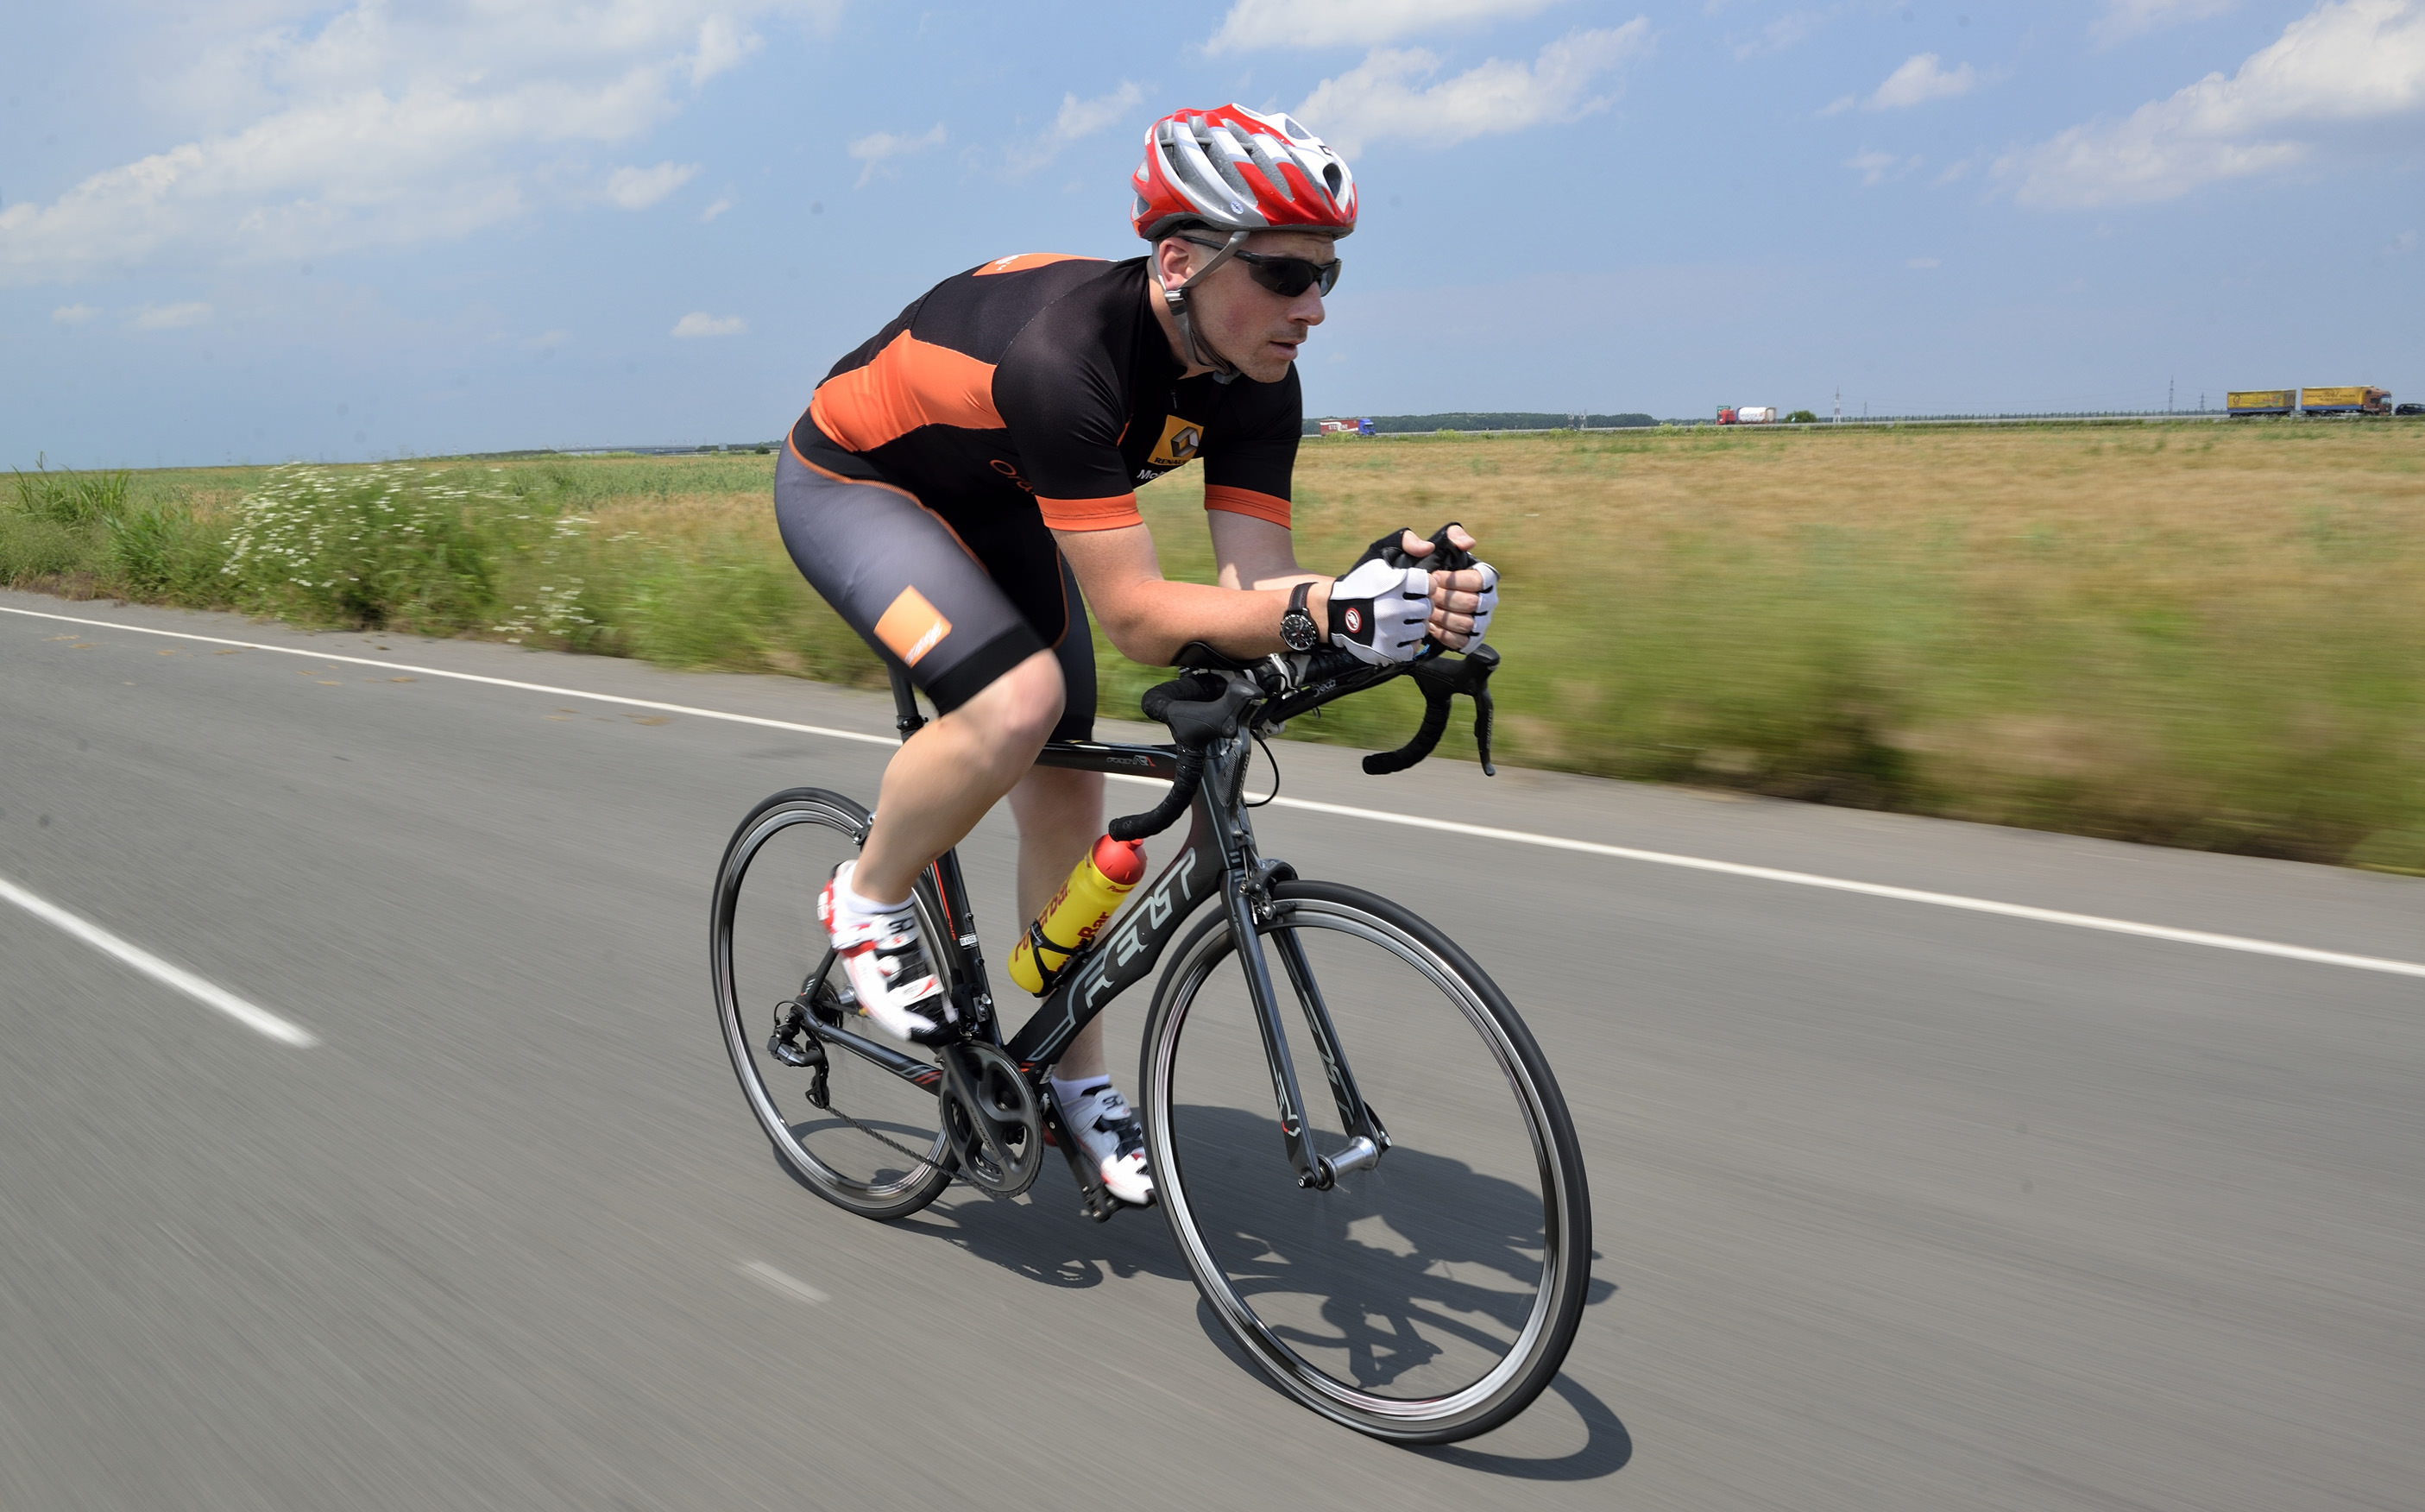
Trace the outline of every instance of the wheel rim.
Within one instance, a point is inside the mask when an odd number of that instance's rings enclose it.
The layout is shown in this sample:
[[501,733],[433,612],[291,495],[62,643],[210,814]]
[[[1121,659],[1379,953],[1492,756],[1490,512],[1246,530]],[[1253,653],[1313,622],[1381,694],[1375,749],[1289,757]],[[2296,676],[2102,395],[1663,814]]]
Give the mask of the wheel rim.
[[[824,943],[813,911],[815,893],[834,861],[854,854],[865,819],[850,811],[809,798],[769,807],[736,836],[717,887],[713,956],[719,1021],[747,1102],[783,1163],[817,1189],[855,1206],[875,1209],[921,1202],[949,1180],[941,1166],[944,1145],[931,1097],[837,1046],[828,1055],[828,1093],[834,1107],[821,1112],[805,1099],[811,1072],[784,1067],[768,1054],[765,1042],[776,1031],[775,1005],[800,990]],[[782,837],[801,838],[804,825],[831,837],[831,855],[771,861],[770,844]],[[924,1151],[922,1161],[888,1150],[836,1111],[876,1128],[898,1144]],[[940,938],[922,886],[917,901],[924,938]],[[949,962],[938,956],[937,970],[948,979]],[[866,1020],[845,1021],[856,1031],[865,1031]]]
[[[1577,1262],[1566,1228],[1571,1195],[1547,1132],[1549,1117],[1540,1089],[1482,1001],[1448,964],[1421,941],[1367,915],[1321,900],[1298,899],[1284,903],[1278,924],[1293,929],[1301,940],[1336,937],[1380,949],[1455,1010],[1506,1092],[1521,1131],[1520,1152],[1534,1179],[1539,1260],[1521,1317],[1481,1348],[1497,1359],[1466,1382],[1436,1391],[1390,1391],[1334,1369],[1341,1349],[1315,1350],[1332,1359],[1309,1359],[1302,1316],[1275,1322],[1255,1285],[1241,1285],[1235,1240],[1227,1260],[1208,1233],[1225,1232],[1224,1219],[1190,1185],[1189,1140],[1179,1128],[1180,1051],[1205,1005],[1207,982],[1234,953],[1218,928],[1202,938],[1174,976],[1166,1023],[1156,1038],[1148,1078],[1153,1088],[1148,1122],[1157,1160],[1169,1168],[1161,1194],[1184,1255],[1210,1302],[1264,1366],[1306,1402],[1364,1426],[1436,1426],[1482,1414],[1525,1383]],[[1423,1120],[1367,1073],[1389,1058],[1372,1052],[1383,1040],[1342,1021],[1339,1029],[1365,1097],[1382,1117],[1396,1144],[1375,1172],[1342,1180],[1344,1192],[1375,1185],[1395,1164],[1403,1170],[1418,1159],[1409,1139]],[[1337,1118],[1307,1030],[1267,930],[1264,934],[1305,1097],[1317,1128]],[[1408,1306],[1400,1329],[1454,1333],[1459,1321]],[[1267,1152],[1280,1144],[1266,1090],[1254,1136]],[[1316,978],[1330,997],[1334,975],[1315,961]],[[1319,1204],[1332,1195],[1291,1193],[1290,1199]],[[1383,1242],[1407,1240],[1382,1217]],[[1260,1043],[1250,1049],[1259,1076],[1262,1073]],[[1333,1000],[1334,1016],[1348,1005]],[[1420,1259],[1421,1235],[1411,1245]]]

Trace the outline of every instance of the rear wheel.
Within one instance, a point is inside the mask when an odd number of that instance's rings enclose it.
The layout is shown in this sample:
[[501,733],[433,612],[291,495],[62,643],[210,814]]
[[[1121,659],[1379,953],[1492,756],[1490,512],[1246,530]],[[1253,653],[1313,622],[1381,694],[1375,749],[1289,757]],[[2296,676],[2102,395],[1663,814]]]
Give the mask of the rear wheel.
[[[1314,1014],[1287,1008],[1318,991],[1362,1100],[1384,1126],[1389,1142],[1376,1167],[1345,1175],[1328,1192],[1300,1188],[1276,1118],[1271,1073],[1225,915],[1207,920],[1177,951],[1161,982],[1145,1040],[1144,1114],[1161,1205],[1193,1277],[1222,1324],[1281,1389],[1318,1413],[1384,1440],[1440,1443],[1485,1432],[1519,1413],[1555,1376],[1582,1317],[1592,1251],[1588,1199],[1576,1136],[1550,1068],[1502,993],[1460,949],[1425,922],[1370,893],[1325,884],[1284,882],[1260,929],[1319,1151],[1334,1155],[1348,1137],[1309,1027]],[[1303,971],[1286,970],[1290,943],[1302,951]]]
[[[716,1008],[725,1041],[746,1098],[784,1166],[824,1198],[878,1220],[902,1217],[931,1203],[950,1182],[952,1172],[933,1087],[936,1075],[930,1052],[887,1038],[847,1001],[844,974],[815,915],[816,896],[837,863],[856,857],[871,818],[854,800],[822,790],[794,788],[764,800],[743,821],[728,847],[715,883],[711,948]],[[923,938],[932,942],[950,939],[927,879],[921,877],[915,895]],[[923,1086],[844,1045],[829,1030],[848,1031],[923,1079]],[[930,950],[937,971],[950,988],[949,951]]]

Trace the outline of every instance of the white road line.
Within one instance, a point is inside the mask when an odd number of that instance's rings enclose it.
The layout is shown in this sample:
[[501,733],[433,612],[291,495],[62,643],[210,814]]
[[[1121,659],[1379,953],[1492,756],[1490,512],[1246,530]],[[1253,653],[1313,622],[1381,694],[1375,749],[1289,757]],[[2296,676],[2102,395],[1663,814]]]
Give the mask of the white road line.
[[[1894,886],[1292,797],[1273,798],[1275,806],[1479,838],[2018,919],[2358,970],[2425,978],[2425,963],[2335,952],[2244,937],[2173,927]],[[2,606],[0,613],[381,668],[435,677],[657,710],[861,743],[891,745],[895,737],[446,670]],[[1112,773],[1114,780],[1164,785],[1159,780]]]
[[1821,889],[2354,969],[2425,977],[2425,963],[2337,953],[2238,936],[2178,928],[1804,873],[1318,802],[1282,797],[1273,800],[1278,805],[1484,838],[1775,882]]
[[889,746],[896,744],[898,736],[874,734],[632,698],[380,660],[47,613],[0,605],[3,613],[224,646],[272,652],[514,689],[691,716],[703,718],[790,731],[843,740]]
[[0,900],[8,901],[137,971],[185,993],[265,1036],[297,1048],[310,1048],[319,1043],[315,1036],[293,1022],[263,1009],[76,915],[43,899],[5,878],[0,877]]
[[738,1267],[741,1272],[773,1290],[795,1300],[813,1305],[830,1300],[824,1292],[763,1262],[751,1261],[743,1263]]

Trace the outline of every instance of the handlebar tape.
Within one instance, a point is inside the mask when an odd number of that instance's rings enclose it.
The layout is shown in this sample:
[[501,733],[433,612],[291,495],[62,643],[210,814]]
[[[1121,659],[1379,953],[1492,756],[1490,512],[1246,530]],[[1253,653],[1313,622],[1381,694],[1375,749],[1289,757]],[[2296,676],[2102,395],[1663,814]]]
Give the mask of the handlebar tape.
[[1386,775],[1409,768],[1430,755],[1444,732],[1454,694],[1465,693],[1476,704],[1474,732],[1478,753],[1486,775],[1496,776],[1489,750],[1494,711],[1487,682],[1500,661],[1496,651],[1486,644],[1476,646],[1463,657],[1453,662],[1435,656],[1415,662],[1408,669],[1425,694],[1426,707],[1421,725],[1412,739],[1398,750],[1366,756],[1361,766],[1369,775]]
[[1150,687],[1141,698],[1141,708],[1148,717],[1169,727],[1180,750],[1173,785],[1153,811],[1115,819],[1107,829],[1112,838],[1124,843],[1147,838],[1168,828],[1189,806],[1202,781],[1205,764],[1204,748],[1216,739],[1236,734],[1239,710],[1253,692],[1240,690],[1221,678],[1189,674]]
[[1123,843],[1144,840],[1167,828],[1189,807],[1201,784],[1205,763],[1200,749],[1182,750],[1178,759],[1175,780],[1160,804],[1148,812],[1113,819],[1106,830],[1112,839]]
[[1405,745],[1394,751],[1367,755],[1362,761],[1362,769],[1369,775],[1388,775],[1412,767],[1430,755],[1446,729],[1453,695],[1447,688],[1435,682],[1426,681],[1421,684],[1426,700],[1425,713],[1415,735]]

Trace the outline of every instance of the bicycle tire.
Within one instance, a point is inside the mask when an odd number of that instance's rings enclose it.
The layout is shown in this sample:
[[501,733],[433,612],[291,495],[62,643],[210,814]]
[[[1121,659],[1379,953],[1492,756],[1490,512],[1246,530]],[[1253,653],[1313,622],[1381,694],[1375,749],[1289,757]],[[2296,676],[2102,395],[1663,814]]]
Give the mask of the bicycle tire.
[[[1587,1296],[1592,1243],[1588,1196],[1578,1140],[1552,1072],[1512,1005],[1471,958],[1426,921],[1381,897],[1346,886],[1293,881],[1275,885],[1268,917],[1259,926],[1282,1004],[1297,1000],[1272,943],[1282,930],[1322,944],[1324,959],[1360,944],[1377,946],[1455,1010],[1433,1014],[1450,1046],[1470,1028],[1514,1096],[1520,1136],[1505,1133],[1504,1112],[1473,1120],[1469,1109],[1496,1106],[1469,1078],[1453,1084],[1446,1098],[1403,1098],[1395,1114],[1366,1074],[1368,1062],[1405,1062],[1408,1084],[1425,1075],[1415,1050],[1340,1028],[1340,1040],[1365,1102],[1395,1124],[1445,1127],[1461,1116],[1474,1131],[1500,1127],[1494,1168],[1518,1179],[1483,1178],[1484,1163],[1459,1164],[1459,1148],[1428,1150],[1397,1126],[1379,1167],[1341,1181],[1332,1193],[1302,1192],[1283,1158],[1261,1038],[1220,1021],[1205,986],[1235,948],[1226,915],[1206,919],[1177,950],[1162,976],[1145,1035],[1142,1078],[1147,1138],[1164,1214],[1192,1277],[1218,1322],[1279,1390],[1319,1414],[1375,1438],[1406,1444],[1446,1443],[1492,1430],[1524,1410],[1555,1377],[1573,1340]],[[1382,1315],[1381,1347],[1418,1357],[1437,1339],[1486,1359],[1499,1343],[1474,1330],[1457,1310],[1497,1307],[1506,1352],[1466,1385],[1392,1395],[1308,1357],[1329,1344],[1353,1365],[1359,1358],[1354,1335]],[[1520,1273],[1528,1251],[1502,1227],[1480,1247],[1451,1235],[1448,1261],[1422,1253],[1422,1236],[1450,1231],[1400,1224],[1380,1206],[1404,1197],[1435,1201],[1446,1225],[1480,1223],[1453,1205],[1450,1180],[1467,1196],[1484,1194],[1518,1220],[1538,1200],[1539,1275],[1526,1302],[1521,1288],[1477,1292],[1465,1281],[1476,1253]],[[1319,1303],[1318,1322],[1341,1339],[1316,1338],[1287,1258],[1275,1253],[1226,1263],[1221,1254],[1285,1248],[1284,1231],[1309,1236],[1381,1283],[1412,1287],[1403,1303],[1379,1294]],[[1205,1057],[1251,1061],[1224,1084],[1261,1099],[1253,1137],[1245,1111],[1180,1110],[1183,1039],[1196,1014],[1204,1017]],[[1315,1057],[1296,1050],[1309,1118],[1331,1097]],[[1363,1018],[1386,1023],[1421,994],[1391,991],[1386,975]],[[1350,1227],[1377,1218],[1383,1260]],[[1519,1190],[1528,1155],[1538,1181],[1538,1197]],[[1223,1230],[1227,1210],[1254,1210],[1256,1219]],[[1179,1131],[1200,1122],[1217,1134],[1181,1141]],[[1190,1186],[1190,1159],[1199,1161],[1203,1201]],[[1306,1044],[1306,1023],[1288,1019],[1292,1043]],[[1326,978],[1317,985],[1326,1001],[1343,994]],[[1397,1186],[1375,1198],[1395,1161]]]
[[[776,1062],[763,1054],[761,1041],[775,1026],[751,1013],[735,958],[745,884],[769,842],[801,825],[833,832],[836,855],[856,853],[872,821],[868,811],[846,796],[817,789],[798,788],[777,793],[757,805],[736,828],[715,874],[711,925],[711,964],[718,1021],[744,1097],[782,1165],[818,1195],[845,1209],[880,1221],[898,1219],[926,1207],[949,1186],[954,1171],[938,1117],[932,1134],[893,1124],[912,1151],[923,1138],[925,1157],[891,1156],[905,1167],[893,1173],[881,1162],[863,1178],[818,1152],[811,1138],[783,1112],[783,1094],[804,1092],[811,1074],[802,1070],[784,1085],[769,1083]],[[762,974],[770,979],[806,982],[825,950],[823,930],[815,925],[809,877],[769,876],[761,891],[781,916],[777,939],[797,938],[796,962]],[[914,1106],[919,1093],[838,1047],[829,1053],[833,1076],[864,1076],[872,1089],[897,1088],[900,1102]],[[928,941],[949,939],[929,878],[921,877],[915,890],[921,930]],[[939,974],[950,985],[948,951],[931,951]]]

